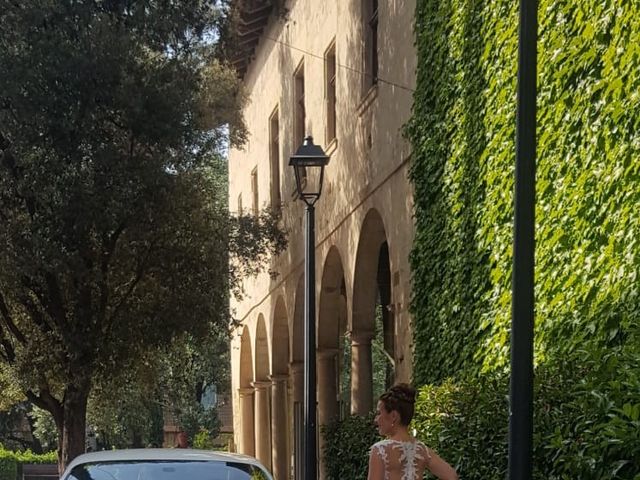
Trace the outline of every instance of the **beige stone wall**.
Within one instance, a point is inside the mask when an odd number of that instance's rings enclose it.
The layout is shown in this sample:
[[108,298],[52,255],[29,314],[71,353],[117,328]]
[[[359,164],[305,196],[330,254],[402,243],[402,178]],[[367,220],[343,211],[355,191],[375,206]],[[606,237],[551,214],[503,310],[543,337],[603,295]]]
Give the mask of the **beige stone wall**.
[[[257,171],[259,206],[269,206],[271,191],[269,143],[269,119],[274,109],[279,108],[280,174],[283,226],[289,233],[289,248],[268,266],[275,276],[265,273],[244,282],[246,294],[241,301],[232,300],[232,309],[243,326],[232,339],[232,381],[235,442],[240,451],[265,456],[264,432],[270,431],[272,456],[267,463],[277,472],[276,463],[286,456],[289,471],[293,447],[292,420],[288,412],[285,445],[281,445],[279,401],[282,387],[276,386],[280,378],[285,380],[287,412],[301,394],[294,373],[302,360],[302,299],[304,204],[294,199],[295,181],[288,159],[298,146],[294,138],[294,71],[304,61],[306,132],[332,156],[326,169],[323,195],[316,206],[316,291],[319,359],[335,356],[336,340],[343,330],[350,331],[355,350],[372,327],[378,257],[382,243],[388,243],[391,295],[388,310],[394,321],[394,352],[397,380],[411,380],[411,345],[410,318],[407,308],[410,296],[410,272],[408,260],[413,234],[411,189],[407,178],[409,147],[401,134],[401,126],[409,119],[415,78],[415,56],[412,33],[415,4],[414,0],[379,0],[379,79],[372,89],[363,88],[363,32],[360,0],[291,1],[287,18],[270,18],[244,80],[250,99],[244,113],[251,136],[244,149],[230,151],[230,208],[237,211],[239,194],[245,211],[252,207],[251,171]],[[336,124],[337,138],[328,145],[326,139],[325,51],[334,41],[336,53]],[[352,394],[352,411],[360,400],[367,409],[373,400],[357,398],[366,394],[366,389]],[[324,404],[320,398],[320,416],[336,413],[333,405]],[[326,383],[325,373],[319,372],[319,396]],[[265,385],[272,385],[270,394],[261,393]],[[324,390],[328,402],[336,393]],[[366,383],[366,367],[358,381]]]

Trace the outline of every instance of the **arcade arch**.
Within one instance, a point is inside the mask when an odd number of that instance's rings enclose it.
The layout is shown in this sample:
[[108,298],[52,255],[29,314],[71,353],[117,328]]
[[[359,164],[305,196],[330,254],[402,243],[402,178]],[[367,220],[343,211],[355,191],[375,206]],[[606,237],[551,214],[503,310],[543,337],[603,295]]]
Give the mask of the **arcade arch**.
[[[384,364],[382,383],[383,387],[393,381],[393,361],[395,337],[395,323],[391,306],[392,300],[389,247],[382,217],[376,209],[370,209],[365,216],[360,233],[354,269],[354,282],[351,323],[351,413],[365,415],[373,409],[374,381],[372,360],[374,356]],[[372,344],[380,350],[372,354]]]

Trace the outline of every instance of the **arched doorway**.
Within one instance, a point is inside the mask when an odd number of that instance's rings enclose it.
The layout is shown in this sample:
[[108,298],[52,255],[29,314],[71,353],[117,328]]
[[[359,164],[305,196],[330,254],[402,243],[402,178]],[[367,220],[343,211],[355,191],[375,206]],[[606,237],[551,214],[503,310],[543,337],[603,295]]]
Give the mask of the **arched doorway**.
[[252,349],[249,329],[245,326],[242,331],[241,337],[240,354],[240,366],[239,370],[240,378],[239,384],[240,410],[242,414],[240,421],[241,427],[241,431],[239,437],[239,451],[248,455],[255,456],[254,405],[254,389],[252,383],[254,378]]
[[303,476],[303,413],[304,391],[304,290],[304,277],[302,274],[297,281],[294,302],[294,307],[292,327],[292,342],[290,352],[291,356],[289,365],[291,382],[291,400],[292,410],[290,430],[293,449],[294,479],[301,479]]
[[[347,295],[342,260],[337,247],[332,246],[327,255],[324,262],[319,299],[317,368],[318,380],[318,423],[320,427],[328,424],[340,416],[340,400],[345,397],[342,391],[346,386],[350,391],[350,385],[343,384],[340,380],[344,371],[344,341],[347,328]],[[324,443],[322,435],[319,440],[319,451],[323,451]],[[321,478],[324,478],[324,462],[320,462]],[[324,456],[320,455],[321,461]]]
[[254,367],[255,375],[253,385],[255,389],[255,456],[261,462],[271,471],[271,432],[270,409],[270,389],[271,383],[269,379],[269,361],[267,332],[264,317],[260,314],[257,321],[255,349],[255,363]]
[[395,321],[393,315],[389,247],[387,242],[386,231],[381,217],[377,210],[371,209],[365,217],[360,234],[354,274],[354,284],[351,323],[351,393],[351,413],[365,415],[373,409],[374,392],[378,396],[394,379]]
[[271,382],[271,402],[272,410],[271,414],[272,454],[273,473],[276,480],[286,480],[289,474],[288,433],[288,397],[287,393],[289,360],[289,331],[287,315],[284,299],[280,295],[276,301],[273,318]]

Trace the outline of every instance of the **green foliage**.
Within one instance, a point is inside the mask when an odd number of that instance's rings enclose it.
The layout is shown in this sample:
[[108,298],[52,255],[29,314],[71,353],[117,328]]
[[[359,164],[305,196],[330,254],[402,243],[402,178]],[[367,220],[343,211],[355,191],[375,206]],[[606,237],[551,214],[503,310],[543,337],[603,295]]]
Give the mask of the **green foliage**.
[[[412,306],[415,328],[414,374],[417,383],[437,382],[461,372],[484,372],[505,366],[508,358],[511,293],[513,171],[515,158],[515,134],[518,2],[467,0],[418,0],[416,13],[417,81],[412,118],[405,129],[413,147],[411,179],[415,188],[416,235],[411,258],[414,284]],[[537,180],[536,277],[536,357],[538,361],[583,347],[585,342],[604,349],[625,341],[626,333],[640,318],[639,190],[640,112],[640,4],[623,0],[601,0],[577,3],[567,0],[540,0]]]
[[15,457],[18,462],[23,464],[27,463],[34,464],[52,464],[57,462],[57,456],[55,452],[51,452],[43,454],[35,454],[29,451],[25,451],[21,452],[14,452]]
[[[502,112],[500,136],[514,138],[508,121],[512,116],[506,98],[487,109],[490,102],[485,96],[488,88],[487,67],[499,72],[514,58],[504,58],[515,38],[515,24],[511,18],[517,5],[512,2],[451,1],[426,0],[417,2],[416,29],[419,64],[412,120],[407,124],[406,133],[413,146],[411,179],[415,187],[415,208],[416,234],[411,259],[414,286],[412,306],[415,323],[415,350],[414,375],[418,383],[443,379],[472,361],[482,337],[479,325],[483,318],[492,318],[488,294],[492,292],[490,278],[491,264],[490,247],[499,247],[482,233],[483,210],[488,202],[486,189],[487,161],[481,161],[490,129],[484,124],[485,116]],[[484,36],[493,30],[491,25],[502,34],[501,58],[491,48],[484,49]],[[487,226],[509,234],[509,207]],[[493,81],[494,90],[513,87],[511,79],[502,78],[501,82]]]
[[[640,208],[640,135],[640,3],[621,0],[574,2],[567,0],[543,0],[539,2],[536,246],[536,357],[535,451],[536,479],[640,479],[639,408],[640,320]],[[416,236],[411,258],[414,284],[412,306],[415,325],[414,377],[417,383],[433,385],[423,389],[416,424],[422,435],[448,459],[457,463],[463,478],[503,478],[506,467],[507,383],[502,373],[508,360],[511,313],[511,277],[517,57],[518,2],[467,0],[418,0],[416,14],[418,73],[413,115],[405,130],[413,146],[411,179],[415,187]]]
[[590,480],[608,480],[618,479],[637,480],[640,476],[640,365],[637,360],[640,351],[637,335],[633,347],[615,348],[607,352],[595,352],[578,351],[571,358],[542,368],[536,385],[535,452],[539,480],[575,478]]
[[192,447],[198,449],[213,450],[215,449],[215,445],[213,441],[212,437],[208,430],[204,429],[200,429],[193,437]]
[[0,391],[0,404],[14,402],[17,390],[30,401],[53,414],[60,432],[69,432],[74,441],[60,441],[77,455],[83,446],[85,408],[92,385],[120,374],[135,360],[168,345],[179,335],[205,336],[213,324],[222,332],[229,326],[228,291],[238,291],[241,277],[262,267],[261,260],[284,240],[271,215],[231,219],[227,209],[226,162],[219,153],[230,145],[240,145],[247,135],[240,113],[244,98],[235,71],[216,60],[215,29],[220,15],[215,1],[184,0],[177,9],[174,2],[13,1],[0,1],[0,140],[0,386],[12,385],[10,401]]
[[[559,363],[548,363],[536,369],[534,413],[534,479],[539,480],[561,480],[578,478],[582,480],[636,480],[640,474],[640,404],[637,397],[640,392],[640,370],[634,353],[618,349],[601,357],[583,352]],[[508,379],[504,374],[496,372],[479,377],[445,381],[439,386],[427,386],[420,390],[414,422],[419,437],[455,466],[462,478],[482,480],[504,478],[507,467],[508,437]]]
[[337,420],[323,427],[322,432],[325,444],[322,454],[326,467],[327,476],[329,480],[363,480],[367,478],[369,451],[371,446],[380,439],[373,422],[373,413],[365,417],[357,416],[349,416],[342,420]]
[[34,425],[33,435],[38,439],[41,444],[44,451],[54,451],[57,449],[58,441],[58,433],[51,413],[34,406],[28,414]]
[[9,451],[4,450],[0,444],[0,480],[16,480],[18,471],[17,466],[17,462],[13,453]]
[[437,386],[426,386],[420,390],[416,405],[416,412],[412,426],[416,429],[418,437],[455,467],[462,478],[469,479],[497,479],[505,477],[507,465],[508,401],[508,380],[500,375],[491,376],[487,375],[478,379],[458,382],[448,380]]
[[5,450],[0,444],[0,480],[16,480],[18,477],[18,468],[19,464],[53,464],[57,463],[57,455],[53,452],[42,455],[36,455],[29,451],[21,452],[16,452]]

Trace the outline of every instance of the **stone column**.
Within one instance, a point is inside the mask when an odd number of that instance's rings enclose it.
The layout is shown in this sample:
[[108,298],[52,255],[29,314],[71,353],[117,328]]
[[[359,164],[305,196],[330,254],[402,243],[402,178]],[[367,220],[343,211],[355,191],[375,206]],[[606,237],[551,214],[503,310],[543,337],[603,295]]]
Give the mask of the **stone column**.
[[255,444],[254,421],[254,387],[239,388],[241,419],[241,432],[239,446],[239,452],[252,456],[255,456]]
[[373,407],[373,390],[371,341],[373,337],[373,332],[355,332],[351,334],[351,350],[352,354],[351,377],[351,414],[365,415],[372,411]]
[[322,349],[317,352],[318,392],[318,423],[319,427],[318,456],[318,461],[320,469],[319,479],[326,479],[326,471],[324,459],[324,438],[321,432],[321,426],[326,425],[337,417],[338,413],[337,390],[336,367],[336,357],[338,353],[338,349]]
[[325,425],[337,417],[338,413],[337,390],[336,367],[336,357],[338,353],[338,349],[325,349],[317,351],[318,371],[318,421],[319,425]]
[[265,381],[257,381],[253,383],[255,390],[255,410],[256,414],[255,425],[255,457],[271,472],[271,439],[269,398],[270,394],[269,389],[271,382]]
[[302,453],[303,417],[304,387],[304,366],[303,362],[293,362],[290,364],[291,384],[292,393],[291,396],[292,401],[291,418],[291,436],[292,454],[293,476],[295,480],[302,480],[303,451]]
[[290,364],[290,368],[292,379],[292,399],[294,403],[302,403],[304,400],[304,363],[300,361],[301,362],[293,362]]
[[287,381],[288,377],[285,375],[274,375],[270,377],[272,382],[271,389],[272,421],[271,425],[272,443],[272,457],[273,473],[275,480],[287,480],[289,476],[288,444],[287,440],[288,434],[287,409]]

